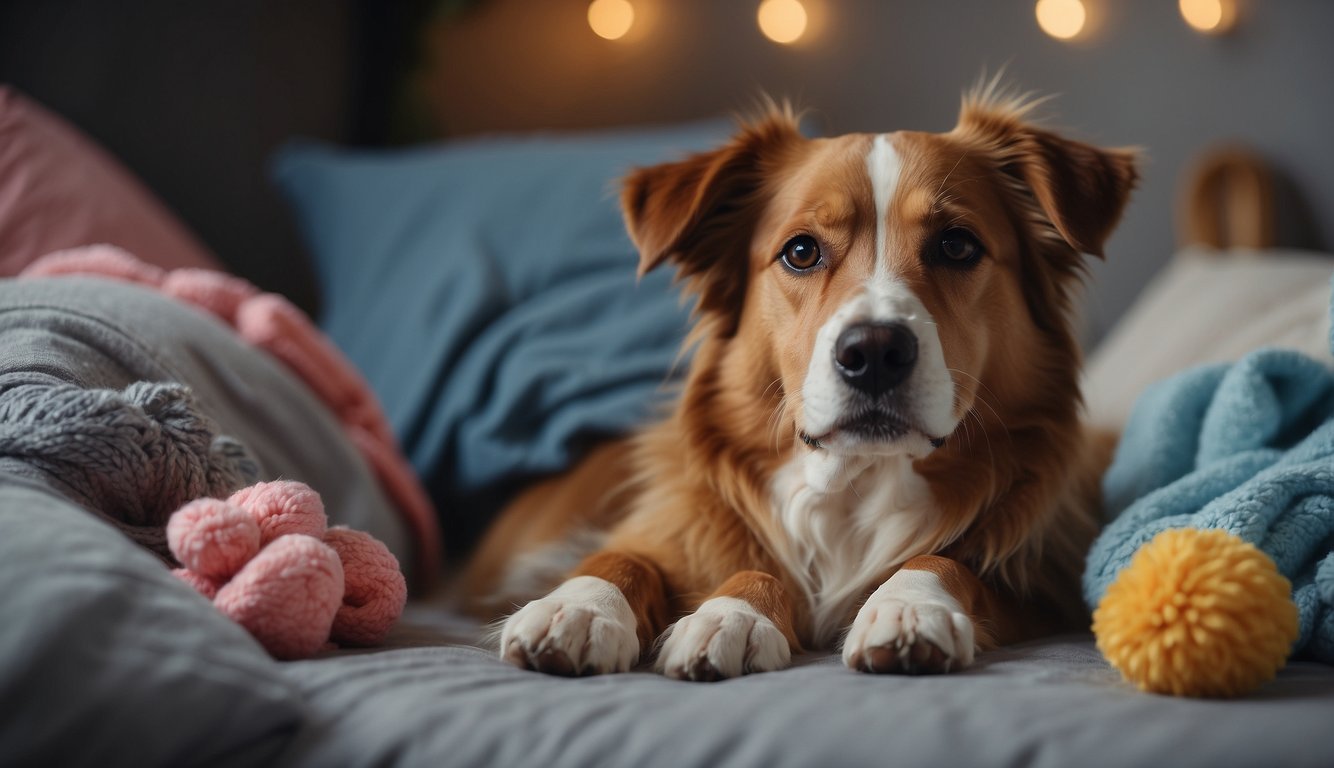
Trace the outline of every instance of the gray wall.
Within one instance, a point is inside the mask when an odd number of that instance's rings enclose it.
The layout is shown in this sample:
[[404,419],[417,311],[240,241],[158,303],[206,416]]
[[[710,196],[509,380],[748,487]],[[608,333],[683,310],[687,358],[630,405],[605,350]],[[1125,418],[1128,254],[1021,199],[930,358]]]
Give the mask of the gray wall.
[[1178,177],[1196,151],[1215,139],[1244,141],[1268,156],[1301,195],[1287,195],[1279,216],[1281,242],[1319,248],[1334,240],[1334,29],[1334,2],[1323,0],[1243,0],[1239,26],[1228,38],[1209,38],[1190,31],[1177,14],[1175,0],[1089,0],[1103,17],[1089,39],[1072,44],[1057,42],[1036,29],[1031,0],[805,0],[814,20],[810,35],[795,47],[776,46],[760,36],[753,21],[757,0],[634,0],[642,23],[620,42],[593,37],[584,19],[586,0],[489,0],[470,13],[435,26],[422,84],[445,132],[455,134],[544,127],[574,128],[680,119],[731,111],[751,105],[758,91],[793,97],[824,131],[946,129],[952,126],[961,90],[985,70],[1005,66],[1011,79],[1025,88],[1060,95],[1048,109],[1055,125],[1098,143],[1141,146],[1149,152],[1143,182],[1103,264],[1096,265],[1087,314],[1091,339],[1103,333],[1174,250],[1173,211]]

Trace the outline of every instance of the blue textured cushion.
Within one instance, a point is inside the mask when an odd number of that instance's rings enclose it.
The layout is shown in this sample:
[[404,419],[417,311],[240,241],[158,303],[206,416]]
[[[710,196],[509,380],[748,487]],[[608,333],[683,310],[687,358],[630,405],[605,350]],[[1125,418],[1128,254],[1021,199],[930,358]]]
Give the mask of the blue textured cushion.
[[731,123],[715,121],[670,128],[585,135],[487,139],[402,150],[350,151],[306,143],[287,145],[275,157],[274,178],[295,206],[321,282],[324,329],[369,379],[408,455],[439,506],[453,544],[462,546],[524,478],[566,468],[596,436],[626,432],[649,416],[672,371],[689,314],[666,269],[636,282],[637,255],[625,232],[618,208],[618,180],[633,166],[659,162],[716,145],[731,132]]

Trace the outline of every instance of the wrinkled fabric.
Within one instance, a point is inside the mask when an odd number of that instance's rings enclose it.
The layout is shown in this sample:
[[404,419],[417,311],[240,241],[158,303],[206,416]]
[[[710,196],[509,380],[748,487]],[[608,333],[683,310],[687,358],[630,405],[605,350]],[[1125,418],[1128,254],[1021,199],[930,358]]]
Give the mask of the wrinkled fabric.
[[1293,586],[1293,598],[1299,610],[1301,633],[1293,651],[1334,664],[1334,504],[1334,372],[1324,363],[1289,350],[1261,349],[1234,363],[1195,368],[1151,386],[1138,400],[1103,483],[1105,507],[1112,520],[1090,550],[1084,580],[1085,600],[1093,608],[1136,551],[1161,531],[1171,528],[1223,529],[1263,550]]

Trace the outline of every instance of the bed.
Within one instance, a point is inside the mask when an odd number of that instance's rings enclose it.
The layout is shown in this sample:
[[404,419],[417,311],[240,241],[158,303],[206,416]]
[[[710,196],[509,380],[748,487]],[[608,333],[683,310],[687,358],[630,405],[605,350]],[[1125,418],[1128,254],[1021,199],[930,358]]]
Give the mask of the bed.
[[[330,650],[308,660],[280,662],[168,572],[161,561],[99,514],[97,494],[74,494],[57,467],[10,453],[0,466],[0,763],[20,765],[744,765],[1334,765],[1334,668],[1296,659],[1253,695],[1231,702],[1145,695],[1120,679],[1084,633],[986,652],[967,672],[937,677],[873,677],[849,671],[832,655],[801,656],[792,669],[706,685],[671,681],[643,670],[616,676],[561,680],[510,667],[479,643],[482,627],[450,610],[447,591],[419,592],[390,636],[379,647]],[[310,143],[289,146],[273,162],[273,181],[292,201],[321,279],[322,327],[365,375],[438,511],[453,563],[498,503],[523,482],[565,466],[603,436],[622,432],[659,403],[688,314],[664,279],[637,283],[608,184],[625,167],[713,143],[728,126],[707,122],[656,129],[562,137],[493,138],[404,151],[356,152]],[[138,287],[91,276],[0,282],[0,392],[36,382],[119,389],[137,381],[186,381],[219,427],[250,446],[264,478],[300,478],[324,492],[331,520],[373,530],[409,566],[417,560],[412,533],[328,408],[291,371],[248,346],[216,320]],[[1182,251],[1089,362],[1090,413],[1103,425],[1121,425],[1142,384],[1197,362],[1231,359],[1258,343],[1281,343],[1328,360],[1330,257],[1267,249],[1246,252]],[[90,220],[89,230],[170,269],[211,264],[178,227],[109,231]],[[530,226],[518,230],[496,212],[501,205],[525,209]],[[117,217],[171,220],[149,202]],[[31,255],[77,243],[28,243]],[[602,350],[573,371],[570,354]],[[539,363],[514,371],[516,355]]]

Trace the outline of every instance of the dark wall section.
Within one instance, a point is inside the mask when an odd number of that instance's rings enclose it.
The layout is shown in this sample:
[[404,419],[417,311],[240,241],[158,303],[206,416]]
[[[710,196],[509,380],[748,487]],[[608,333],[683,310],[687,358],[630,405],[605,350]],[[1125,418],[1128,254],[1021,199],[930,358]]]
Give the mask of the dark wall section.
[[790,97],[808,109],[813,123],[829,131],[944,130],[953,124],[961,91],[984,71],[1002,67],[1023,88],[1059,95],[1048,107],[1054,123],[1092,141],[1113,145],[1140,145],[1148,151],[1143,183],[1108,251],[1108,262],[1096,264],[1088,311],[1091,338],[1102,334],[1174,250],[1173,215],[1177,179],[1201,146],[1219,140],[1243,140],[1271,160],[1306,201],[1304,206],[1287,194],[1279,219],[1283,243],[1309,247],[1334,246],[1334,65],[1334,3],[1323,0],[1240,0],[1239,26],[1226,38],[1205,37],[1186,28],[1174,0],[1085,0],[1103,16],[1087,38],[1069,45],[1045,36],[1035,24],[1032,0],[804,0],[812,20],[809,34],[794,46],[779,46],[760,36],[754,20],[758,0],[633,0],[639,20],[624,40],[603,41],[588,30],[583,0],[489,0],[470,13],[433,26],[421,84],[442,130],[456,134],[542,127],[577,128],[620,123],[672,120],[745,109],[759,90]]
[[283,292],[308,309],[316,303],[312,277],[286,209],[265,177],[265,160],[274,147],[294,133],[342,142],[353,137],[352,111],[354,58],[353,3],[334,0],[230,0],[224,3],[171,0],[8,0],[0,3],[0,81],[11,83],[74,122],[127,164],[179,213],[228,266],[265,288]]

